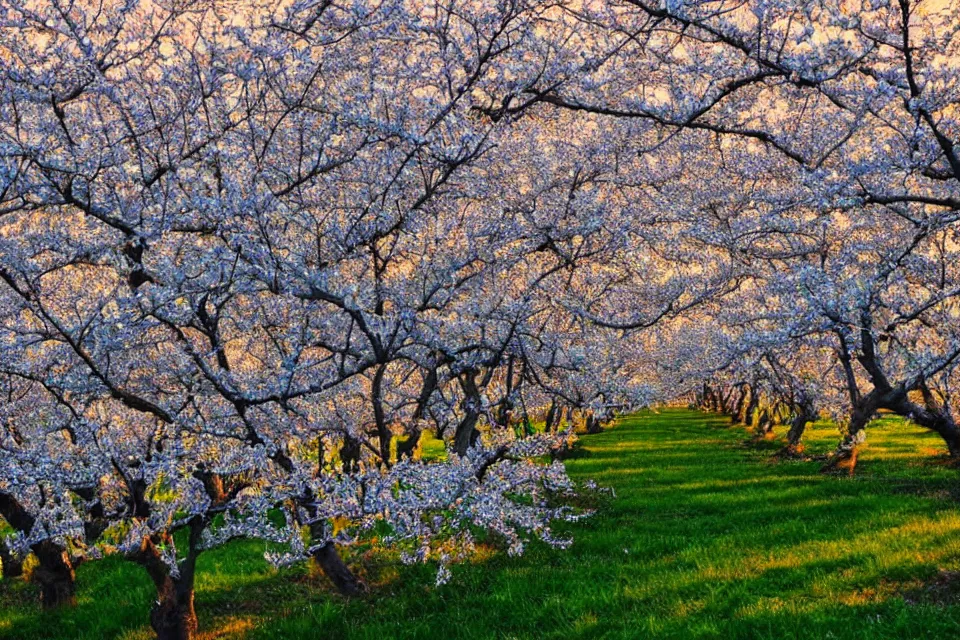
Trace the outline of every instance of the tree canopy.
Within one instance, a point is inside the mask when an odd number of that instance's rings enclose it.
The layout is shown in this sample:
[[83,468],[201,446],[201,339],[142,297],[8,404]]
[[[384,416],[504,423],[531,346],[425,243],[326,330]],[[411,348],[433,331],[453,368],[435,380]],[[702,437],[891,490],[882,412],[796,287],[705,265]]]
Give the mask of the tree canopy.
[[[935,0],[796,3],[761,0],[499,0],[495,2],[267,0],[0,0],[0,515],[16,532],[7,539],[13,557],[34,552],[46,567],[44,598],[52,604],[71,599],[72,564],[118,553],[144,565],[159,590],[151,622],[161,637],[188,637],[196,627],[191,588],[199,552],[238,536],[265,538],[278,565],[313,557],[344,593],[364,589],[336,552],[378,530],[411,561],[439,561],[438,583],[483,529],[518,554],[532,537],[562,547],[549,522],[587,515],[563,502],[576,489],[555,457],[572,442],[575,421],[592,430],[620,410],[686,397],[749,422],[791,421],[794,446],[807,422],[826,411],[845,426],[836,460],[851,456],[873,414],[889,410],[937,432],[960,457],[960,432],[952,415],[960,341],[958,310],[960,8]],[[442,455],[423,455],[426,437],[443,441]]]

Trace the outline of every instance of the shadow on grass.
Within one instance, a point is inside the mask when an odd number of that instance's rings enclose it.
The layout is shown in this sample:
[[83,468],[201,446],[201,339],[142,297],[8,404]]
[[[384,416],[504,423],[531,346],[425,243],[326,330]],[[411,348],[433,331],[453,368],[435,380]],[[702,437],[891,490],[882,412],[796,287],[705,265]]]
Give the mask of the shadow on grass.
[[[817,461],[769,461],[779,443],[767,440],[757,447],[742,447],[747,430],[729,425],[729,419],[676,409],[625,418],[603,434],[588,436],[565,462],[576,479],[594,479],[616,491],[593,518],[574,524],[557,524],[557,532],[575,537],[573,548],[562,552],[534,543],[522,559],[494,553],[455,569],[452,583],[435,589],[432,567],[402,567],[383,558],[367,557],[363,563],[376,588],[368,598],[346,601],[335,595],[303,566],[275,572],[261,559],[262,545],[248,541],[202,555],[196,605],[207,638],[864,638],[954,638],[960,629],[960,609],[953,586],[936,587],[960,567],[960,513],[953,498],[957,471],[936,464],[937,441],[888,419],[872,425],[856,478],[822,477]],[[79,568],[80,606],[47,618],[36,607],[29,588],[1,586],[0,634],[20,638],[149,638],[146,618],[153,592],[137,566],[111,560]],[[837,443],[837,428],[824,422],[811,425],[806,440],[809,452],[827,452]]]

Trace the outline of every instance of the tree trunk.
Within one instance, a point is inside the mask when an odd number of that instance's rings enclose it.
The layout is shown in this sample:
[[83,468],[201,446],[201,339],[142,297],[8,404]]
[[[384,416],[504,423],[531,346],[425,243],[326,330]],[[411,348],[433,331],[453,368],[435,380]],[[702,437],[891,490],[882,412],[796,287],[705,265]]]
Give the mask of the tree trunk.
[[771,415],[771,411],[768,407],[764,407],[758,416],[756,427],[756,433],[758,437],[765,438],[772,434],[774,425],[772,416]]
[[801,411],[792,419],[786,438],[788,443],[776,453],[778,457],[789,458],[800,456],[803,452],[803,447],[800,443],[804,431],[809,420],[807,416]]
[[787,434],[787,441],[789,446],[793,447],[797,447],[800,443],[807,424],[810,420],[809,416],[801,410],[798,413],[791,422],[791,424]]
[[476,441],[478,437],[478,432],[476,428],[479,418],[479,412],[473,409],[467,409],[467,412],[463,420],[458,424],[454,439],[454,451],[461,456],[466,455],[469,449]]
[[787,409],[784,403],[780,401],[777,401],[772,408],[770,416],[772,424],[775,427],[783,424],[787,416]]
[[602,432],[602,426],[600,420],[598,420],[594,412],[591,410],[587,412],[586,419],[586,432],[589,434],[597,434]]
[[510,426],[513,422],[513,416],[515,407],[513,398],[514,392],[514,384],[513,384],[515,360],[513,355],[508,357],[507,369],[505,375],[505,383],[506,387],[503,399],[497,412],[497,420],[500,425],[506,427]]
[[314,559],[318,565],[340,593],[345,596],[354,597],[362,595],[368,591],[366,585],[358,578],[352,572],[339,555],[333,542],[328,542],[317,550],[314,554]]
[[[367,586],[357,577],[353,573],[339,555],[334,542],[328,541],[314,552],[313,560],[328,578],[337,590],[344,596],[353,597],[361,595],[367,592]],[[326,538],[326,523],[321,520],[314,520],[309,527],[311,536],[315,540],[322,540]]]
[[344,473],[353,473],[358,471],[361,454],[361,442],[358,438],[354,438],[344,431],[343,438],[343,442],[339,453],[342,467]]
[[391,466],[390,451],[390,447],[393,435],[388,426],[382,400],[382,384],[386,369],[386,364],[381,364],[376,370],[371,385],[371,397],[375,422],[379,444],[379,451],[383,466]]
[[923,406],[910,401],[906,393],[896,389],[884,407],[912,420],[915,424],[936,432],[944,441],[947,446],[950,457],[955,458],[960,457],[960,431],[953,417],[947,404],[938,402],[926,383],[920,383],[919,388],[924,400]]
[[464,412],[464,417],[458,425],[454,437],[454,452],[463,457],[480,436],[476,428],[480,416],[481,404],[480,392],[477,386],[474,373],[468,372],[461,377],[461,383],[465,396],[463,404]]
[[0,563],[2,563],[2,575],[4,579],[20,578],[23,574],[23,563],[21,559],[16,557],[8,548],[4,542],[0,541]]
[[846,471],[851,477],[854,473],[860,449],[866,438],[865,427],[874,413],[872,406],[868,405],[856,408],[852,411],[850,420],[846,434],[829,460],[820,470],[825,473]]
[[950,415],[941,415],[936,417],[933,425],[929,427],[941,436],[948,448],[948,453],[951,458],[960,458],[960,430]]
[[721,410],[721,400],[719,395],[712,385],[707,387],[707,410],[713,412],[717,412]]
[[737,391],[736,387],[728,387],[723,396],[723,407],[722,412],[728,415],[734,415],[736,402],[734,395]]
[[44,608],[50,609],[65,606],[72,606],[76,604],[76,597],[75,574],[73,566],[66,549],[51,540],[47,540],[34,545],[32,549],[38,560],[38,564],[32,574],[32,579],[40,586],[41,594],[41,602]]
[[169,534],[158,534],[144,539],[139,550],[131,558],[145,568],[156,588],[157,598],[150,611],[150,623],[159,640],[193,640],[199,627],[194,605],[194,585],[197,559],[200,552],[199,545],[203,528],[203,521],[199,516],[189,523],[189,539],[186,557],[179,563],[177,576],[171,573],[171,569],[163,559],[159,544],[173,544]]
[[422,435],[421,422],[426,415],[429,402],[438,385],[438,379],[437,366],[435,365],[429,368],[422,385],[420,394],[417,401],[416,408],[411,418],[410,424],[406,430],[408,438],[403,442],[398,442],[397,449],[398,459],[404,457],[412,458]]
[[746,387],[741,386],[736,401],[733,406],[731,413],[731,423],[735,424],[743,422],[743,413],[746,405],[747,395]]
[[753,426],[754,420],[754,415],[759,405],[759,394],[755,388],[751,388],[749,401],[746,407],[743,423],[745,426],[749,427]]
[[[31,578],[41,587],[41,603],[46,608],[55,608],[76,603],[74,569],[66,549],[52,540],[45,540],[32,546],[32,550],[39,562]],[[23,533],[30,533],[36,520],[12,494],[0,492],[0,515],[13,528]]]
[[412,458],[416,449],[422,434],[422,430],[415,424],[407,428],[406,432],[407,438],[405,440],[397,442],[397,456],[398,460],[404,458]]
[[792,419],[786,436],[787,444],[776,454],[780,457],[795,457],[803,454],[803,447],[801,443],[802,438],[808,423],[815,421],[817,417],[817,413],[812,402],[806,401],[801,401],[796,408],[796,413]]
[[556,419],[557,415],[557,406],[555,398],[551,403],[545,418],[545,432],[551,432],[556,431],[554,423]]
[[194,606],[194,588],[191,580],[189,584],[183,579],[174,579],[168,575],[166,579],[161,585],[157,585],[157,599],[152,608],[150,616],[151,625],[159,640],[191,640],[196,634],[198,627],[198,621]]

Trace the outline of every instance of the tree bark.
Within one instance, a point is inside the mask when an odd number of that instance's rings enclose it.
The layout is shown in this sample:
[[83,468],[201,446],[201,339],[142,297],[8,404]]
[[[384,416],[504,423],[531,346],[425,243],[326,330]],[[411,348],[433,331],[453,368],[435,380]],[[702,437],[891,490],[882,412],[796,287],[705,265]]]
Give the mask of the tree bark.
[[737,399],[733,405],[730,417],[731,417],[731,423],[735,424],[743,422],[743,414],[747,398],[747,390],[746,386],[741,386],[738,393]]
[[458,425],[454,437],[454,452],[461,456],[465,455],[471,446],[475,443],[479,436],[479,432],[476,428],[479,420],[481,405],[480,391],[477,386],[474,372],[467,372],[461,376],[461,385],[465,395],[463,404],[464,412],[464,417]]
[[514,389],[514,372],[515,360],[513,355],[508,357],[507,369],[505,375],[505,391],[503,399],[497,412],[497,421],[502,426],[509,426],[513,423],[515,406],[513,401]]
[[774,423],[771,414],[771,409],[768,407],[764,407],[761,411],[758,417],[756,427],[756,434],[760,437],[766,437],[772,434]]
[[397,459],[404,457],[412,458],[422,434],[421,422],[426,415],[430,399],[437,388],[439,378],[436,364],[428,369],[424,379],[415,410],[410,423],[406,430],[408,438],[403,442],[398,442],[397,449]]
[[368,590],[365,584],[355,576],[339,555],[333,542],[328,542],[317,550],[314,554],[314,559],[318,565],[340,593],[345,596],[354,597],[365,594]]
[[[313,557],[314,561],[341,594],[348,597],[353,597],[361,595],[367,592],[367,587],[350,569],[338,554],[335,543],[331,541],[327,541],[314,552]],[[314,540],[323,540],[326,536],[326,523],[321,520],[316,520],[310,524],[310,533]]]
[[721,398],[712,385],[706,386],[706,394],[707,410],[713,412],[717,412],[721,410],[722,406]]
[[734,400],[736,389],[737,388],[732,386],[727,388],[722,397],[722,413],[729,415],[734,415],[736,401]]
[[158,544],[164,543],[171,544],[170,535],[145,538],[133,559],[144,567],[156,587],[157,597],[150,611],[150,623],[159,640],[192,640],[196,635],[198,624],[194,603],[194,587],[197,558],[200,552],[199,546],[203,523],[198,516],[189,526],[189,540],[187,554],[178,567],[179,571],[177,575],[173,575],[169,566],[163,561]]
[[592,410],[588,410],[586,417],[586,432],[589,434],[597,434],[602,432],[602,425],[600,421]]
[[151,625],[157,636],[158,640],[191,640],[196,634],[198,627],[198,621],[194,606],[194,592],[192,584],[188,585],[182,580],[175,580],[168,576],[167,580],[157,587],[157,599],[152,608],[150,616]]
[[817,419],[817,412],[813,403],[802,398],[796,406],[796,412],[791,421],[789,429],[786,436],[787,444],[778,452],[778,456],[785,457],[792,457],[800,455],[803,451],[803,447],[801,441],[806,428],[807,424]]
[[896,389],[886,407],[900,415],[908,418],[918,425],[936,432],[944,441],[947,446],[950,457],[955,458],[960,457],[960,431],[950,411],[949,405],[937,401],[927,384],[922,382],[919,387],[924,400],[923,406],[910,401],[906,393]]
[[0,541],[0,563],[2,563],[2,575],[4,579],[12,579],[21,577],[23,574],[23,562],[18,558],[14,557],[4,542]]
[[744,417],[743,424],[748,427],[753,426],[754,420],[754,415],[759,405],[759,394],[756,389],[756,388],[751,387],[749,401],[747,404]]
[[788,408],[783,401],[777,401],[774,405],[771,411],[771,420],[774,427],[782,425],[788,416]]
[[386,364],[381,364],[376,370],[371,385],[371,397],[375,422],[379,444],[379,451],[383,466],[391,466],[390,446],[393,435],[388,426],[383,406],[382,395],[382,384],[386,369]]
[[359,470],[359,465],[361,454],[361,441],[344,432],[343,437],[343,442],[339,453],[342,467],[344,473],[353,473]]
[[[31,578],[41,587],[41,603],[46,609],[76,604],[75,576],[73,566],[66,549],[50,539],[33,545],[32,550],[39,562]],[[13,495],[0,492],[0,515],[13,528],[24,533],[30,533],[36,520],[20,503]]]
[[406,439],[402,441],[397,441],[397,459],[408,458],[412,459],[422,434],[422,430],[415,423],[406,428]]
[[44,608],[51,609],[66,606],[72,606],[76,604],[76,596],[75,573],[71,560],[66,549],[52,541],[46,540],[33,546],[33,551],[38,560],[38,564],[32,574],[32,578],[41,588],[41,603]]
[[821,469],[823,473],[846,471],[851,477],[854,473],[860,450],[866,438],[865,427],[875,412],[875,408],[873,404],[873,394],[868,394],[863,403],[852,411],[846,434],[829,460]]
[[789,446],[796,447],[799,445],[808,422],[810,422],[810,418],[801,410],[793,419],[787,434],[787,441]]
[[150,623],[159,640],[191,640],[197,632],[198,622],[194,606],[194,591],[192,574],[188,576],[181,575],[177,579],[170,575],[169,568],[164,565],[158,555],[145,565],[156,587],[157,597],[150,611]]
[[554,423],[557,417],[557,406],[555,398],[551,403],[545,417],[545,430],[547,433],[556,431]]

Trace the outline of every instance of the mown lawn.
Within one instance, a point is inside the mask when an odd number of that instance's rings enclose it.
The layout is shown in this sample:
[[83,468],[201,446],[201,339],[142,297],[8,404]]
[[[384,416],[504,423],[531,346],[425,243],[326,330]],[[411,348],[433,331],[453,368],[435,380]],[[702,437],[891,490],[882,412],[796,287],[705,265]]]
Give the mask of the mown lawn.
[[[577,537],[569,552],[536,546],[522,559],[491,553],[455,570],[451,583],[435,589],[430,567],[398,567],[392,560],[373,555],[359,559],[375,589],[366,600],[346,601],[330,593],[323,579],[302,568],[274,572],[261,558],[262,545],[246,541],[202,556],[196,604],[205,638],[950,638],[960,635],[960,580],[954,585],[951,572],[960,569],[960,510],[957,505],[958,470],[945,466],[939,440],[895,419],[873,424],[856,478],[820,476],[817,461],[772,462],[777,442],[746,443],[749,433],[719,417],[677,409],[628,417],[602,435],[583,437],[583,447],[567,464],[576,479],[592,479],[615,490],[615,497],[600,498],[600,512],[589,521],[563,526]],[[80,602],[77,609],[53,615],[41,614],[27,585],[0,584],[0,635],[21,638],[146,638],[151,589],[143,571],[128,562],[109,560],[79,567]],[[807,434],[808,453],[824,453],[838,441],[835,427],[819,423]]]

